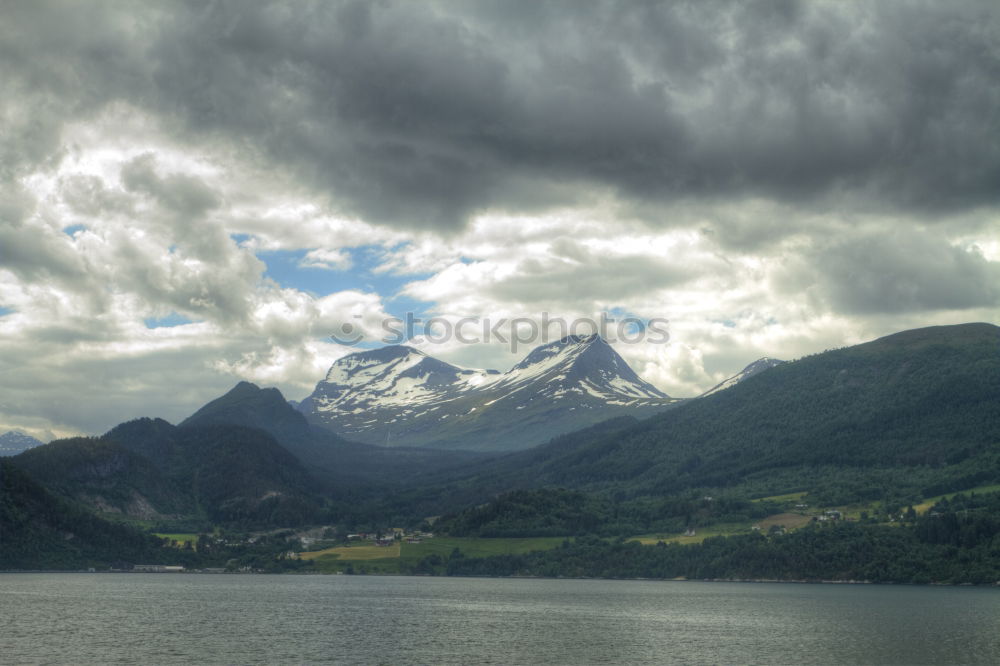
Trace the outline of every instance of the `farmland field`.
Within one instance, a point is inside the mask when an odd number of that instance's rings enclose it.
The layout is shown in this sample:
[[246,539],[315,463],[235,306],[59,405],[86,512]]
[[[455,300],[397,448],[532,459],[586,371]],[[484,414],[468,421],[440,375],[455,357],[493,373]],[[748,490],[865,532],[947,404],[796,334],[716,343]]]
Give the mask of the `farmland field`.
[[198,534],[192,533],[156,533],[155,536],[177,542],[182,546],[186,543],[191,542],[193,547],[198,538]]
[[750,531],[750,524],[741,524],[732,523],[728,524],[719,524],[697,528],[695,536],[686,536],[674,533],[663,533],[640,535],[629,539],[645,545],[654,545],[660,541],[667,543],[678,543],[683,545],[698,544],[708,538],[718,536],[728,536]]
[[302,560],[309,560],[324,559],[342,561],[358,561],[396,558],[400,557],[401,543],[397,542],[390,546],[364,545],[358,545],[342,546],[325,549],[320,551],[304,552],[299,555]]
[[761,520],[756,524],[760,526],[763,531],[775,525],[779,525],[789,530],[799,528],[809,524],[812,520],[811,516],[798,513],[783,513],[770,516]]
[[765,531],[772,525],[781,525],[790,530],[804,526],[811,521],[811,516],[794,513],[781,513],[772,515],[758,521],[743,523],[735,523],[719,524],[696,528],[696,534],[692,536],[685,536],[681,534],[671,533],[647,534],[634,537],[630,540],[637,541],[645,545],[653,545],[660,541],[667,543],[678,543],[684,545],[699,544],[708,538],[719,536],[729,536],[746,533],[752,531],[752,525],[758,525]]
[[959,492],[953,492],[928,498],[920,504],[914,505],[914,509],[921,514],[926,512],[936,503],[945,498],[950,499],[959,494],[968,495],[972,493],[987,493],[1000,491],[1000,484],[986,485],[973,488]]
[[348,565],[356,569],[363,567],[368,573],[398,573],[428,556],[435,554],[445,559],[457,548],[467,557],[483,557],[493,555],[526,553],[531,551],[555,548],[564,541],[563,537],[518,538],[489,538],[435,537],[414,544],[402,542],[388,547],[365,545],[341,546],[318,551],[300,553],[302,559],[313,560],[320,571],[331,572],[342,570]]
[[774,502],[779,502],[800,501],[808,494],[805,490],[801,492],[796,492],[759,498],[752,500],[754,502],[763,502],[767,501]]

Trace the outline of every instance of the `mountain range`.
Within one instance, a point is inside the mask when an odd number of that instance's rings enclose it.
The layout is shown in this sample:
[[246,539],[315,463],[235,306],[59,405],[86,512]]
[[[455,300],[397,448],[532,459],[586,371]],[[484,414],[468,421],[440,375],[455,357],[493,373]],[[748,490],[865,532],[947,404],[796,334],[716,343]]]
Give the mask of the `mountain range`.
[[[14,463],[56,495],[100,513],[144,520],[253,525],[292,523],[319,517],[325,502],[333,501],[342,513],[350,503],[378,497],[386,483],[395,490],[432,486],[488,468],[493,458],[473,451],[419,448],[402,444],[420,443],[401,425],[396,446],[387,447],[349,440],[330,430],[331,422],[350,433],[352,421],[343,416],[364,408],[391,427],[417,413],[417,423],[426,428],[437,422],[436,436],[473,431],[466,437],[482,436],[482,429],[495,427],[492,443],[520,434],[523,438],[505,448],[524,448],[524,436],[536,442],[550,432],[575,430],[609,415],[626,414],[634,418],[679,403],[641,380],[600,337],[571,337],[537,348],[507,373],[459,369],[404,346],[354,354],[336,362],[317,392],[328,397],[340,386],[336,409],[325,410],[324,427],[313,423],[277,390],[242,382],[177,425],[153,417],[123,423],[98,438],[72,438],[20,452]],[[462,440],[472,448],[491,449],[476,439]],[[436,420],[418,415],[445,412]],[[346,428],[332,418],[334,414],[348,421]],[[483,418],[461,417],[482,410]],[[510,417],[507,426],[491,425]],[[465,424],[466,431],[446,427]]]
[[[316,392],[329,399],[323,427],[310,421],[277,391],[242,382],[177,425],[152,417],[123,423],[100,437],[59,440],[5,459],[3,471],[18,482],[21,496],[1,489],[4,517],[37,543],[54,543],[66,520],[36,533],[28,510],[78,516],[78,508],[120,519],[152,521],[184,531],[220,526],[256,529],[315,524],[354,526],[415,525],[428,516],[442,515],[441,530],[470,534],[563,535],[583,529],[604,534],[638,534],[654,529],[680,530],[690,519],[723,521],[765,509],[750,499],[806,492],[810,502],[827,506],[876,501],[885,506],[907,506],[935,496],[1000,481],[1000,328],[989,324],[968,324],[911,330],[785,363],[765,358],[697,399],[673,400],[640,381],[600,338],[574,338],[538,348],[507,373],[462,370],[403,347],[359,353],[338,361]],[[612,402],[618,416],[561,434],[535,447],[492,444],[510,451],[486,452],[377,446],[345,439],[327,428],[342,411],[360,420],[366,400],[377,417],[403,419],[414,413],[488,413],[491,420],[513,419],[504,432],[516,438],[519,415],[592,414],[579,401]],[[93,534],[118,533],[95,522]],[[492,422],[469,420],[468,432]],[[407,432],[401,420],[392,432]],[[416,397],[406,414],[408,394]],[[504,412],[489,409],[507,402]]]
[[327,429],[313,425],[275,388],[261,388],[249,382],[240,382],[226,394],[206,404],[181,423],[181,427],[218,426],[245,426],[264,431],[283,447],[292,453],[308,467],[314,475],[339,488],[363,488],[377,483],[406,484],[418,482],[428,473],[465,463],[478,457],[475,453],[463,451],[447,451],[406,447],[385,448],[347,440]]
[[399,345],[349,354],[336,361],[312,394],[297,406],[311,422],[329,429],[346,438],[370,444],[489,451],[529,449],[558,435],[620,415],[647,417],[679,403],[639,377],[606,341],[597,335],[567,337],[536,348],[507,372],[464,369],[441,361],[413,348]]
[[20,453],[11,461],[61,499],[81,504],[96,512],[131,519],[199,525],[221,524],[254,527],[294,524],[321,520],[333,505],[340,516],[350,513],[350,503],[377,493],[384,483],[396,489],[432,480],[452,467],[461,467],[478,458],[477,453],[400,448],[390,449],[346,441],[329,431],[311,425],[277,391],[242,382],[226,394],[210,402],[176,426],[160,418],[142,418],[120,424],[100,437],[83,437],[60,440]]

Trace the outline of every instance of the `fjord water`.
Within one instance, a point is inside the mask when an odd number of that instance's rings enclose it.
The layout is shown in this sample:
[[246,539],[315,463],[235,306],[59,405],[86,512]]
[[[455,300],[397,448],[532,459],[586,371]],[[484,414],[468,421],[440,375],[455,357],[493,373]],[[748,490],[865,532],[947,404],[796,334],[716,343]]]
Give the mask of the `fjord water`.
[[413,578],[406,577],[72,574],[13,574],[0,576],[0,660],[4,663],[212,663],[531,664],[674,663],[862,664],[1000,663],[1000,589],[984,588],[569,580]]

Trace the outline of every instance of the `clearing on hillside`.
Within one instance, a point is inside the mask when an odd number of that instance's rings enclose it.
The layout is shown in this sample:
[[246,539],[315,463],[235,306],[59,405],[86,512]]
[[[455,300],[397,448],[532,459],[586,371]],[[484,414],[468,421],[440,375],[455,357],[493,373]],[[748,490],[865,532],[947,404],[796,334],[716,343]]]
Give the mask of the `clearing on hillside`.
[[795,513],[783,513],[769,516],[756,523],[762,530],[766,530],[775,525],[780,525],[789,530],[799,528],[809,524],[812,520],[812,516]]
[[397,542],[389,546],[364,545],[352,546],[342,546],[325,549],[320,551],[304,552],[300,553],[300,558],[304,560],[314,560],[318,558],[357,561],[398,558],[400,554],[400,543]]

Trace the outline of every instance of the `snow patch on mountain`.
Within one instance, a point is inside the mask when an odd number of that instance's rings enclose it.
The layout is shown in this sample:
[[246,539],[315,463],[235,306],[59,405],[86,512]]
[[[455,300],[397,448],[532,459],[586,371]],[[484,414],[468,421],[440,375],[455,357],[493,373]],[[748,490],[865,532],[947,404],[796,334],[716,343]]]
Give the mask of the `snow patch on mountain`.
[[764,357],[755,361],[747,366],[739,373],[725,380],[698,397],[703,397],[714,394],[731,387],[758,373],[781,364],[785,363],[785,361],[768,357]]
[[44,444],[41,441],[20,431],[12,430],[0,435],[0,456],[13,456],[21,453],[29,449]]
[[[342,435],[368,442],[430,445],[468,442],[477,433],[499,432],[512,426],[509,422],[529,418],[526,408],[541,425],[533,426],[538,432],[550,433],[557,423],[565,422],[567,430],[588,425],[603,414],[605,419],[628,412],[623,409],[658,409],[677,402],[638,376],[600,335],[572,335],[534,349],[507,372],[461,368],[438,360],[410,347],[397,345],[351,354],[336,361],[310,397],[299,407],[312,422],[330,427]],[[589,413],[586,417],[567,417],[569,411],[581,409]],[[462,430],[462,435],[443,433],[442,424],[447,420],[447,429]]]

